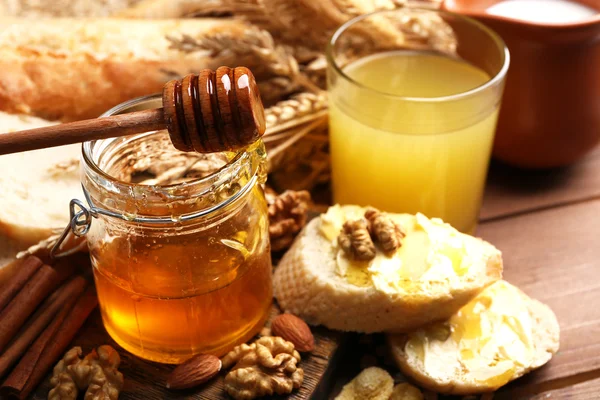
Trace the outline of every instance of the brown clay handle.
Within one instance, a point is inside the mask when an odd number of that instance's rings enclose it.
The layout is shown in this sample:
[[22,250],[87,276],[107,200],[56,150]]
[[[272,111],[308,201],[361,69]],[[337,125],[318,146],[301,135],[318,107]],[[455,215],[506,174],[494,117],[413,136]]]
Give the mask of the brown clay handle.
[[200,152],[204,153],[237,150],[254,142],[264,134],[265,128],[264,110],[255,80],[251,72],[245,67],[230,68],[222,66],[215,71],[204,70],[198,75],[190,75],[179,81],[170,81],[163,88],[163,108],[147,110],[23,131],[0,134],[0,155],[81,142],[123,136],[167,128],[173,145],[179,150]]

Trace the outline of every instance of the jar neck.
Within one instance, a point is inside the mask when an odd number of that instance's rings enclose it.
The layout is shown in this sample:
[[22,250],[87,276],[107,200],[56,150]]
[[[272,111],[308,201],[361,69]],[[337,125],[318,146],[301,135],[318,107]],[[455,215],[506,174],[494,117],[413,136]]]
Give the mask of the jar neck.
[[107,172],[114,168],[116,163],[126,165],[139,154],[129,149],[156,140],[160,132],[151,132],[126,138],[103,140],[84,144],[82,168],[82,183],[94,207],[104,209],[120,215],[124,219],[133,221],[140,219],[164,220],[165,223],[174,222],[186,222],[192,216],[208,216],[224,210],[251,191],[253,187],[266,181],[266,172],[265,168],[266,154],[263,142],[258,141],[241,151],[227,155],[227,163],[216,171],[202,178],[186,181],[182,183],[151,185],[133,183],[117,179]]

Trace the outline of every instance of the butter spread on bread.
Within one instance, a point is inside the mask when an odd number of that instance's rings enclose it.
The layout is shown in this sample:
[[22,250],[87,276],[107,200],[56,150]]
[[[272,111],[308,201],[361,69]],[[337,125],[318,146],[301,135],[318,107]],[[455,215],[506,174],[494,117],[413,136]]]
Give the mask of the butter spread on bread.
[[274,274],[274,294],[283,310],[296,314],[311,324],[321,324],[333,329],[364,332],[406,332],[435,321],[445,320],[487,286],[501,278],[502,260],[500,251],[487,242],[461,233],[439,220],[429,220],[424,215],[386,214],[401,225],[406,234],[402,241],[402,246],[393,253],[386,255],[378,248],[374,259],[366,262],[357,261],[340,252],[336,239],[344,222],[362,217],[367,209],[355,206],[333,206],[327,213],[309,223],[282,259]]
[[498,281],[485,289],[446,321],[421,328],[406,335],[395,335],[390,337],[392,351],[402,371],[426,387],[439,392],[451,394],[474,394],[495,390],[529,371],[546,363],[558,349],[559,327],[555,315],[548,307],[530,298],[517,288],[504,281]]
[[332,207],[320,217],[320,232],[329,240],[336,249],[337,273],[349,282],[358,286],[373,286],[377,289],[391,294],[410,288],[418,288],[413,283],[417,281],[443,281],[457,279],[467,273],[470,267],[486,259],[486,253],[479,240],[459,232],[448,224],[437,218],[429,219],[422,214],[386,214],[402,227],[406,235],[403,239],[403,245],[392,254],[385,254],[380,248],[376,248],[376,257],[369,261],[358,261],[353,259],[335,244],[344,221],[361,218],[364,213],[364,208],[353,206],[341,207],[337,205]]

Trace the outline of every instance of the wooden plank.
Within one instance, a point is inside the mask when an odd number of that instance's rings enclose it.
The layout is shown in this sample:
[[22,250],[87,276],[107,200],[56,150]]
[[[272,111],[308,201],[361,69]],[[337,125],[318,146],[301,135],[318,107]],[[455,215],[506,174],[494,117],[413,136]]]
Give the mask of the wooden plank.
[[526,392],[518,393],[514,390],[507,391],[503,390],[495,393],[493,400],[512,400],[516,399],[523,400],[565,400],[569,399],[578,400],[597,400],[600,396],[600,378],[592,378],[587,380],[577,381],[577,380],[565,382],[562,387],[542,389],[535,393],[528,393]]
[[546,392],[532,396],[529,400],[539,400],[558,399],[565,400],[569,399],[588,400],[597,400],[600,396],[600,379],[595,379],[588,381],[563,388]]
[[[90,317],[70,347],[75,346],[81,346],[85,354],[95,347],[105,344],[109,344],[119,351],[122,361],[120,370],[125,376],[125,386],[118,399],[122,400],[195,399],[215,400],[220,399],[231,399],[226,394],[223,388],[224,370],[219,376],[208,383],[198,388],[181,391],[173,391],[166,389],[165,384],[167,376],[175,366],[142,360],[119,347],[110,337],[104,329],[99,311],[95,311]],[[301,366],[305,373],[303,386],[291,395],[282,398],[293,400],[306,399],[324,399],[330,391],[333,384],[331,377],[333,371],[328,367],[336,363],[331,361],[341,353],[337,351],[343,341],[344,335],[339,332],[335,332],[322,328],[313,329],[316,347],[312,353],[302,356]],[[37,389],[32,398],[36,400],[46,400],[50,388],[51,372],[44,382]],[[271,318],[280,312],[274,304]]]
[[598,220],[600,213],[600,199],[589,202],[551,209],[506,219],[483,223],[478,230],[479,235],[493,243],[502,250],[505,263],[504,275],[505,279],[518,286],[531,296],[548,304],[555,312],[561,326],[561,347],[559,352],[548,365],[510,387],[521,392],[527,387],[544,388],[572,384],[572,378],[577,376],[589,379],[600,376],[600,278],[600,224]]
[[491,165],[482,208],[480,215],[483,221],[555,206],[568,204],[588,199],[600,197],[600,146],[579,162],[567,168],[539,171],[530,171],[513,168],[497,163]]

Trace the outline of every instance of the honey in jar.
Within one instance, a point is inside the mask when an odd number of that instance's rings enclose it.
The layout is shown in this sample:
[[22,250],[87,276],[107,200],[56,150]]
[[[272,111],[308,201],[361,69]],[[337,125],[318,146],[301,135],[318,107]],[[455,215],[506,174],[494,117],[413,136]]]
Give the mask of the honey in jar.
[[[83,185],[91,206],[98,210],[87,236],[104,326],[113,339],[125,349],[142,358],[165,363],[179,363],[198,353],[224,354],[234,346],[247,341],[262,329],[272,303],[271,270],[267,209],[261,184],[265,178],[263,167],[265,156],[263,144],[259,141],[240,151],[206,155],[178,152],[171,148],[167,132],[150,132],[134,136],[84,143]],[[109,115],[160,105],[160,97],[150,97],[125,104],[112,110]]]

